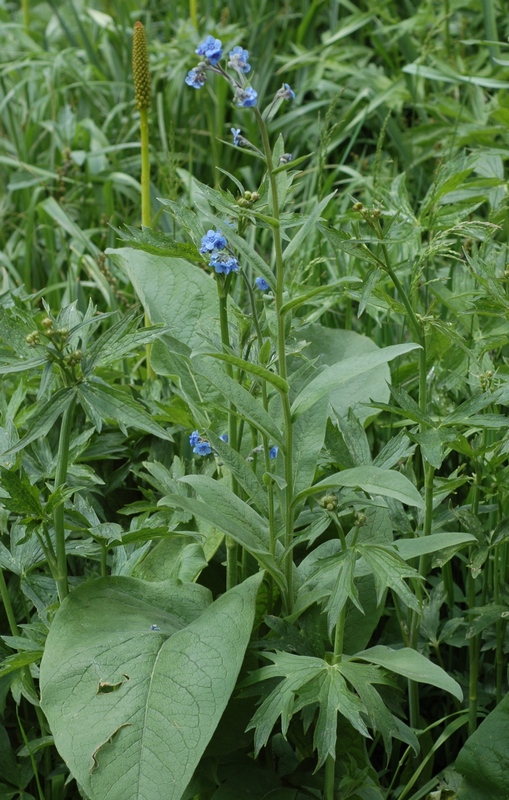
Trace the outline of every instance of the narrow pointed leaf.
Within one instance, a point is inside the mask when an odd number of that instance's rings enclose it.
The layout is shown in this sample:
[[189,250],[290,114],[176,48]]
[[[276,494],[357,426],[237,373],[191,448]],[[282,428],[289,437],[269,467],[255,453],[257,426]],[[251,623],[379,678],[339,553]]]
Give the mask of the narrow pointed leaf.
[[414,681],[429,684],[448,692],[461,701],[463,697],[463,693],[459,684],[440,667],[416,651],[410,648],[405,648],[394,650],[386,646],[379,645],[355,654],[354,658],[374,663]]

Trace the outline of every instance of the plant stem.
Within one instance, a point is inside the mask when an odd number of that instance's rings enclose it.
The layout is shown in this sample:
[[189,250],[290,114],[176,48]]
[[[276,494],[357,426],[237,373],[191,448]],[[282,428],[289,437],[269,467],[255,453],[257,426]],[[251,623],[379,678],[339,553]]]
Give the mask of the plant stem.
[[[277,348],[279,371],[280,376],[285,380],[287,379],[285,320],[286,315],[282,313],[284,285],[284,265],[281,234],[279,224],[279,201],[277,189],[277,182],[272,161],[272,153],[265,123],[259,109],[255,107],[254,110],[257,120],[262,140],[268,175],[272,205],[272,215],[276,222],[272,227],[276,260],[276,283],[275,302],[277,321]],[[287,588],[287,593],[284,606],[285,613],[289,615],[293,606],[293,556],[292,549],[294,517],[293,496],[293,424],[291,412],[290,401],[288,394],[280,393],[283,410],[285,449],[284,453],[285,501],[284,515],[285,521],[284,545],[286,552],[284,568]]]
[[18,636],[19,633],[7,586],[5,579],[3,570],[0,567],[0,597],[2,601],[9,626],[12,636]]
[[[56,582],[60,603],[69,593],[66,554],[64,512],[64,502],[61,502],[54,512],[54,523],[56,547],[57,571]],[[71,435],[74,418],[75,396],[64,412],[61,425],[54,490],[56,490],[65,484],[67,476],[68,460]]]
[[[148,109],[143,107],[139,108],[140,120],[141,156],[141,217],[142,227],[150,227],[151,221],[150,190],[150,170]],[[146,348],[146,357],[147,375],[153,378],[154,376],[150,363],[151,345],[147,343]],[[147,311],[145,311],[145,327],[152,325]]]
[[[228,353],[230,349],[227,301],[230,282],[230,275],[223,280],[219,275],[216,280],[218,295],[221,338],[224,353]],[[227,559],[227,574],[226,578],[227,590],[237,585],[238,581],[238,544],[227,535],[226,539]],[[230,402],[228,413],[228,438],[229,444],[233,449],[237,449],[237,422],[234,405]],[[233,366],[225,361],[226,374],[233,379]],[[235,494],[239,493],[236,479],[232,476],[232,490]]]

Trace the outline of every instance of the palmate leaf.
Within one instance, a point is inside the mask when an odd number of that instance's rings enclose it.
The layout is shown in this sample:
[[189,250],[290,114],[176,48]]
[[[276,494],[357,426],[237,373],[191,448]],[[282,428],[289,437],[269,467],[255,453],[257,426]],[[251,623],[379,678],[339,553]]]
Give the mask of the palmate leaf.
[[80,402],[100,432],[103,422],[110,420],[116,420],[124,433],[129,426],[152,434],[166,440],[173,441],[172,436],[154,420],[141,404],[132,397],[129,389],[124,390],[97,380],[84,382],[78,386]]
[[392,684],[383,671],[376,667],[356,663],[349,660],[330,665],[323,659],[281,652],[263,654],[274,663],[253,672],[242,684],[243,688],[277,676],[283,679],[261,704],[247,728],[255,730],[255,754],[265,745],[280,716],[282,734],[286,736],[292,717],[300,711],[318,706],[318,717],[314,734],[314,746],[318,755],[318,769],[322,766],[329,755],[335,758],[338,720],[338,713],[366,738],[370,736],[365,720],[366,716],[371,721],[371,725],[382,733],[386,745],[393,736],[410,744],[417,752],[418,743],[411,730],[389,712],[373,684]]
[[2,503],[10,512],[37,519],[44,519],[44,512],[39,497],[40,493],[38,488],[31,484],[23,468],[19,475],[17,471],[12,471],[0,466],[0,485],[3,491],[8,493],[8,497],[2,497]]
[[359,544],[355,548],[358,554],[362,556],[367,563],[374,577],[377,594],[377,600],[380,604],[388,586],[394,591],[409,608],[419,611],[420,607],[417,599],[405,583],[404,578],[422,579],[418,571],[411,567],[391,548],[370,543],[365,545]]

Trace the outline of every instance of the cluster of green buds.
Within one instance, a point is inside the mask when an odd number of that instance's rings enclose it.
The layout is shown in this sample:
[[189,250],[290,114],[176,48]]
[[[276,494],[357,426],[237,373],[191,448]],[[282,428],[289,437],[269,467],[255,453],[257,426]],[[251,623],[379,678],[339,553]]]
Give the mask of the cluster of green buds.
[[480,374],[479,379],[480,388],[484,392],[492,388],[493,370],[486,370],[485,372]]
[[329,494],[322,497],[319,502],[321,506],[327,511],[333,512],[336,509],[338,504],[338,500],[337,495]]
[[238,205],[243,208],[247,208],[260,199],[260,196],[258,192],[245,191],[242,197],[238,198]]
[[54,321],[49,317],[45,317],[41,322],[42,331],[38,330],[33,331],[26,336],[25,340],[29,346],[33,347],[37,345],[41,344],[41,335],[51,339],[58,338],[63,341],[67,339],[69,332],[67,328],[60,328],[54,329]]
[[371,219],[377,219],[381,216],[381,212],[380,208],[376,207],[369,209],[364,206],[362,202],[355,202],[352,208],[354,212],[361,214],[368,222]]
[[144,109],[149,109],[151,102],[151,95],[149,61],[146,34],[143,24],[138,20],[134,26],[132,56],[133,79],[134,85],[136,103],[139,110]]

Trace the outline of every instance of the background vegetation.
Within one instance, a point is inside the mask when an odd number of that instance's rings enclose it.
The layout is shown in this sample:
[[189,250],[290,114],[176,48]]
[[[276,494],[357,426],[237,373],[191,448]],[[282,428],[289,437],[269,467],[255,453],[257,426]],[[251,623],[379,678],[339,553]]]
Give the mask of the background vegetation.
[[[508,335],[509,289],[506,161],[509,155],[509,19],[502,4],[488,0],[240,2],[97,0],[14,4],[0,0],[0,465],[0,632],[0,798],[235,798],[287,800],[315,797],[367,800],[506,800],[509,795],[507,708],[508,452]],[[97,749],[66,752],[62,718],[84,715],[89,689],[117,706],[136,636],[109,663],[112,672],[87,688],[87,647],[71,633],[86,630],[99,655],[121,630],[136,631],[141,618],[163,632],[172,613],[170,666],[189,654],[176,638],[189,625],[201,643],[221,639],[233,618],[245,619],[222,657],[232,667],[221,678],[226,712],[212,717],[193,746],[184,735],[191,770],[170,796],[168,766],[153,765],[142,779],[111,777],[94,760],[98,748],[117,740],[100,713],[80,726],[97,730]],[[196,47],[209,34],[247,49],[261,109],[286,82],[296,94],[267,124],[276,157],[291,152],[296,168],[277,173],[286,261],[284,295],[252,293],[261,264],[276,264],[274,209],[266,162],[232,145],[231,127],[261,148],[255,114],[233,106],[228,84],[210,77],[199,93],[184,84]],[[296,427],[296,520],[291,542],[279,534],[280,551],[237,534],[268,501],[272,529],[284,528],[287,438],[272,464],[263,457],[289,427],[278,398],[283,359],[287,357],[294,416],[312,399],[323,411]],[[215,289],[197,249],[202,235],[226,219],[236,219],[245,276],[228,284],[231,346],[219,334]],[[141,233],[139,112],[134,101],[131,60],[133,24],[139,19],[147,28],[152,88],[150,118],[150,232]],[[227,386],[200,358],[207,348],[233,357],[224,372],[272,414],[275,429],[246,405],[235,429]],[[296,301],[283,358],[271,303]],[[345,669],[338,698],[316,667],[317,662]],[[78,672],[58,678],[68,694],[51,684],[66,651],[75,654]],[[214,445],[215,455],[198,458],[188,442],[194,429]],[[305,388],[337,366],[327,388],[329,404]],[[70,706],[72,680],[83,681],[82,708]],[[218,436],[238,433],[238,462]],[[238,202],[246,191],[262,195],[251,211]],[[178,597],[159,588],[168,580],[183,587]],[[344,380],[350,358],[366,365]],[[256,595],[259,565],[270,575]],[[204,507],[217,505],[226,517],[208,517]],[[39,678],[48,693],[39,707]],[[207,649],[195,659],[214,660]],[[249,362],[267,371],[249,373]]]

